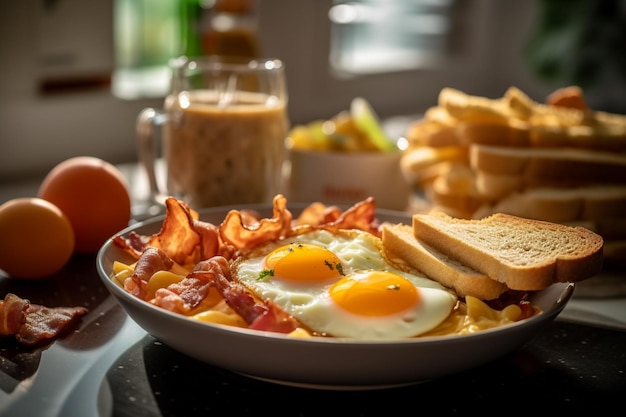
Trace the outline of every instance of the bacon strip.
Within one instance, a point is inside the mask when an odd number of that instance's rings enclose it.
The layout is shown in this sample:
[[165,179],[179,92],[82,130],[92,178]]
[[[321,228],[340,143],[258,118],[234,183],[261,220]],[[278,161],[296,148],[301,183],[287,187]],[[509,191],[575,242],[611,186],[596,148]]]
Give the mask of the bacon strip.
[[[217,258],[200,263],[192,273],[194,275],[204,273],[205,268],[212,271],[216,289],[225,300],[227,304],[243,318],[248,324],[251,329],[284,333],[288,333],[296,329],[299,325],[298,321],[273,302],[271,300],[259,301],[249,292],[245,286],[232,279],[228,262],[225,258]],[[218,271],[214,268],[216,261],[219,266]]]
[[16,337],[19,342],[25,345],[32,346],[37,345],[44,341],[55,337],[60,334],[79,317],[84,315],[89,311],[83,307],[62,307],[50,308],[39,305],[31,304],[28,309],[26,315],[26,323],[20,330]]
[[218,226],[199,220],[198,214],[182,201],[169,197],[166,201],[166,216],[163,222],[161,230],[156,234],[149,236],[140,235],[132,230],[127,237],[116,236],[112,239],[116,245],[135,257],[135,259],[139,259],[147,247],[151,246],[160,249],[170,258],[182,266],[191,269],[198,261],[223,253],[228,253],[232,250],[220,241],[220,235]]
[[14,335],[19,332],[20,328],[24,325],[26,318],[26,311],[28,308],[29,304],[28,300],[23,299],[9,293],[5,297],[4,301],[0,301],[0,336]]
[[380,237],[379,223],[375,216],[375,210],[376,210],[374,198],[370,197],[355,204],[342,213],[336,220],[328,224],[327,229],[332,231],[336,231],[340,229],[357,229],[371,233]]
[[320,202],[313,202],[302,210],[299,216],[294,221],[294,226],[299,226],[308,225],[313,226],[325,224],[333,222],[338,219],[342,212],[340,208],[336,206],[327,206]]
[[[315,221],[315,210],[321,210],[323,206],[309,206],[301,215],[303,219],[296,219],[291,235],[301,234],[313,230],[325,229],[331,232],[336,232],[341,229],[357,229],[368,232],[379,237],[381,236],[380,224],[375,215],[375,200],[371,197],[359,202],[342,212],[334,206],[329,206],[320,216],[319,212]],[[315,223],[306,223],[311,220]]]
[[220,234],[223,240],[227,242],[237,249],[244,249],[254,247],[264,242],[275,240],[285,237],[291,230],[291,224],[293,217],[291,213],[286,207],[287,199],[282,195],[276,195],[273,201],[273,214],[272,218],[264,218],[254,223],[250,222],[250,217],[236,210],[232,210],[228,212],[224,220],[220,226]]
[[214,286],[230,307],[234,309],[246,322],[250,324],[261,314],[266,310],[265,306],[256,302],[247,290],[240,284],[232,280],[229,264],[227,260],[221,257],[216,257],[199,263],[190,275],[198,277],[204,276],[211,280]]
[[124,281],[124,289],[128,292],[140,298],[144,299],[147,293],[147,284],[152,275],[157,271],[168,270],[173,266],[173,261],[161,249],[154,247],[147,247],[137,262],[135,266],[133,274]]
[[265,305],[266,309],[249,324],[250,329],[283,333],[287,334],[295,330],[299,325],[298,321],[271,300],[265,300]]
[[5,336],[13,335],[20,344],[31,347],[40,345],[53,339],[60,335],[81,317],[87,313],[88,309],[81,307],[48,307],[32,303],[15,295],[10,293],[5,296],[4,301],[0,302],[0,335]]
[[[198,275],[190,274],[184,278],[178,283],[171,284],[166,288],[160,288],[155,293],[155,297],[151,302],[156,305],[166,309],[184,314],[188,313],[194,308],[198,306],[207,296],[211,287],[215,287],[215,281],[223,272],[221,262],[212,262],[210,270],[206,271],[207,273]],[[214,260],[225,259],[221,257],[217,256]]]
[[157,290],[155,294],[154,304],[175,311],[186,313],[200,304],[207,295],[210,287],[215,287],[228,305],[248,323],[249,328],[284,333],[288,333],[298,328],[298,322],[273,302],[267,302],[258,301],[243,285],[232,279],[228,260],[221,256],[216,256],[197,264],[195,269],[179,283]]

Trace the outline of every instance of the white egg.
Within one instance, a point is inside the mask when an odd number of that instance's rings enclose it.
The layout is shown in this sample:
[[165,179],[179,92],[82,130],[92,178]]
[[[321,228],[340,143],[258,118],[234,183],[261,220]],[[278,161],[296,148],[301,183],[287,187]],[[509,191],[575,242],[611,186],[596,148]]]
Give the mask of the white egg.
[[433,329],[449,315],[456,302],[456,297],[438,283],[422,276],[400,270],[390,265],[381,254],[382,246],[380,239],[368,233],[356,230],[344,231],[334,234],[323,229],[265,245],[249,256],[236,261],[233,270],[238,280],[262,299],[270,299],[313,331],[321,335],[366,339],[381,339],[413,337]]

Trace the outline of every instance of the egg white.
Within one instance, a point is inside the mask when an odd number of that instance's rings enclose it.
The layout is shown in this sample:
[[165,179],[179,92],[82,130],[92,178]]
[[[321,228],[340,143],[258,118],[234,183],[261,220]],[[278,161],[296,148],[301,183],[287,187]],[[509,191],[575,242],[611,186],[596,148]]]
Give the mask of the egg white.
[[[322,335],[367,339],[383,339],[412,337],[433,329],[449,315],[456,301],[456,297],[440,284],[423,276],[399,270],[388,263],[381,254],[377,239],[371,234],[354,230],[334,234],[325,230],[319,230],[271,243],[255,251],[254,255],[236,260],[233,270],[238,280],[262,299],[270,299],[306,326]],[[366,317],[346,311],[334,303],[328,291],[333,282],[305,285],[271,277],[260,279],[264,267],[264,256],[273,249],[295,241],[319,245],[326,248],[338,256],[343,266],[343,274],[347,276],[360,271],[390,271],[404,277],[419,289],[421,301],[404,312],[382,317]]]

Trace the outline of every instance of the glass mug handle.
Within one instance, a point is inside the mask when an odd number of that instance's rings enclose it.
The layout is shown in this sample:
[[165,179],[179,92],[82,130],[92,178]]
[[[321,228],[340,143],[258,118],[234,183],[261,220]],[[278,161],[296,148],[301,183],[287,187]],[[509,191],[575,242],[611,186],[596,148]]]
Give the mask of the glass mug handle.
[[153,108],[145,108],[139,114],[136,121],[136,132],[138,151],[140,162],[146,172],[150,189],[150,196],[153,203],[159,201],[159,197],[164,195],[164,191],[159,185],[156,172],[156,162],[159,154],[157,140],[156,129],[162,126],[166,120],[165,114]]

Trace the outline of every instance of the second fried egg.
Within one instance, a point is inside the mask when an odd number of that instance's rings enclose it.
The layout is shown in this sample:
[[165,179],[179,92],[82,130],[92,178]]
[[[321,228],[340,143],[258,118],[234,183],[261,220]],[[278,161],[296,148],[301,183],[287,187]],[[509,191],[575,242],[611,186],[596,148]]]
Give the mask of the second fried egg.
[[235,263],[234,272],[240,282],[262,299],[270,299],[314,332],[320,335],[366,339],[379,339],[402,338],[417,336],[434,328],[448,317],[458,299],[438,283],[423,276],[403,271],[392,266],[383,258],[381,240],[369,233],[353,230],[334,233],[324,230],[319,230],[268,244],[258,249],[248,257],[240,259]]

